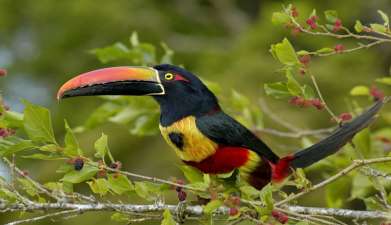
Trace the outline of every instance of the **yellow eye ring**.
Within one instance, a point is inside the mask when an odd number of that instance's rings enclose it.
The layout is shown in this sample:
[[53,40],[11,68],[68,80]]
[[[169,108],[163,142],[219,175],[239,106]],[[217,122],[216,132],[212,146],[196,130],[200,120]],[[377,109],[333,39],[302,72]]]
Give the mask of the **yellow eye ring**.
[[165,79],[168,80],[172,80],[174,77],[175,76],[171,73],[166,73],[165,75]]

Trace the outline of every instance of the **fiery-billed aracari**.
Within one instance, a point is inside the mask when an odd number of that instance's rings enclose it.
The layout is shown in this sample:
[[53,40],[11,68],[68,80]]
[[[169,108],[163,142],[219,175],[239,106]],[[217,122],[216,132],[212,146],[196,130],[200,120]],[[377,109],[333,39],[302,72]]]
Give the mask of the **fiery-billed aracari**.
[[104,95],[150,95],[159,103],[161,111],[160,122],[160,130],[163,137],[184,163],[197,168],[202,172],[212,174],[227,173],[238,168],[241,177],[256,188],[260,189],[271,181],[279,181],[288,176],[293,169],[306,167],[334,153],[353,138],[355,134],[370,124],[376,114],[383,105],[383,101],[378,101],[365,112],[350,122],[344,124],[335,130],[330,136],[307,148],[285,157],[280,158],[263,142],[249,130],[224,112],[221,108],[216,97],[197,76],[177,66],[164,64],[151,67],[116,67],[100,69],[82,74],[66,82],[60,89],[57,95],[58,99],[79,96]]

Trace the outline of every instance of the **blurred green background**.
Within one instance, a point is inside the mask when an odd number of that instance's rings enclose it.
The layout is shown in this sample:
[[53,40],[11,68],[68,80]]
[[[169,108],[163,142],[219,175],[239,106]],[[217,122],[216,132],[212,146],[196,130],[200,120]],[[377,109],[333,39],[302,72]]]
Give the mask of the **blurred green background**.
[[[280,65],[270,54],[268,50],[271,44],[281,41],[283,37],[288,37],[297,50],[302,49],[315,50],[324,47],[332,47],[339,43],[352,47],[356,41],[346,41],[302,35],[292,36],[289,30],[273,25],[270,20],[272,12],[280,10],[282,5],[292,3],[297,7],[301,18],[306,18],[314,7],[320,12],[327,9],[337,9],[345,26],[352,27],[356,18],[365,23],[381,21],[375,10],[380,9],[391,14],[391,0],[366,1],[346,0],[317,1],[313,0],[295,1],[217,0],[123,0],[111,1],[75,0],[59,1],[43,0],[37,1],[17,0],[0,0],[0,67],[8,70],[9,76],[0,80],[1,91],[8,105],[17,110],[24,109],[18,99],[25,98],[33,102],[50,108],[55,122],[56,135],[63,135],[63,117],[74,127],[83,123],[101,100],[97,98],[79,98],[62,101],[60,105],[55,98],[56,91],[62,83],[73,76],[86,71],[115,64],[102,65],[94,56],[87,52],[91,49],[108,45],[118,41],[126,42],[133,31],[137,31],[141,40],[159,45],[162,41],[175,51],[174,63],[185,65],[187,69],[210,81],[220,83],[223,88],[220,98],[231,93],[232,88],[238,90],[257,104],[259,97],[263,97],[276,114],[305,129],[327,127],[331,125],[328,114],[311,109],[302,110],[289,105],[286,101],[278,101],[264,95],[263,83],[283,80],[285,76],[278,72]],[[358,84],[370,85],[376,77],[389,75],[391,47],[386,45],[349,54],[314,59],[311,66],[327,102],[335,112],[340,113],[348,110],[345,103],[351,88]],[[131,136],[125,126],[108,124],[79,136],[82,146],[92,151],[93,142],[104,132],[108,134],[110,146],[115,157],[121,160],[125,169],[147,175],[165,178],[182,175],[177,167],[180,163],[159,135],[143,137]],[[56,162],[38,163],[32,160],[19,160],[20,165],[30,171],[33,177],[45,181],[53,179]],[[77,218],[55,221],[58,224],[111,224],[109,214],[101,213],[90,213]],[[265,135],[264,139],[281,155],[294,150],[300,146],[300,142],[289,139]],[[313,206],[322,205],[324,195],[314,194],[311,201]],[[278,128],[265,116],[265,127]],[[11,217],[0,216],[0,223],[8,221]],[[157,221],[145,224],[158,224]],[[363,101],[363,105],[370,103]]]

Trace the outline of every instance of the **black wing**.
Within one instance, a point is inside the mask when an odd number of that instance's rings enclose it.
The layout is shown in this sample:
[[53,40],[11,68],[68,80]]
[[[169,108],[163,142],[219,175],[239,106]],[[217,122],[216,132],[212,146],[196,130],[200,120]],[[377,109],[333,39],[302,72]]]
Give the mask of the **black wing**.
[[279,158],[276,154],[273,153],[271,149],[249,130],[234,119],[228,115],[223,112],[219,112],[211,115],[205,115],[200,117],[196,119],[196,126],[202,133],[215,142],[224,145],[236,147],[242,147],[250,149],[262,156],[266,157],[270,161],[274,163],[278,162]]
[[317,143],[294,154],[294,158],[291,162],[292,167],[297,168],[303,168],[309,166],[314,163],[336,152],[343,146],[353,138],[355,134],[368,126],[374,119],[377,113],[388,100],[388,97],[383,101],[379,100],[371,107],[366,111],[352,121],[343,125],[335,130],[331,135]]

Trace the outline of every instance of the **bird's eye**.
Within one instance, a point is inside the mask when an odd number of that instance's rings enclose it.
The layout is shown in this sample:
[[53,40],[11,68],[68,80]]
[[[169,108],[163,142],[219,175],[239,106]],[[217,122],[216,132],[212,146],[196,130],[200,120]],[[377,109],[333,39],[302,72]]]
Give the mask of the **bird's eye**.
[[175,76],[171,73],[166,73],[165,75],[165,79],[168,80],[172,80],[174,77]]

